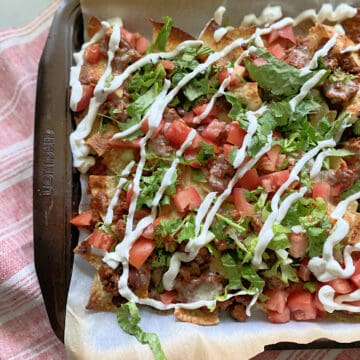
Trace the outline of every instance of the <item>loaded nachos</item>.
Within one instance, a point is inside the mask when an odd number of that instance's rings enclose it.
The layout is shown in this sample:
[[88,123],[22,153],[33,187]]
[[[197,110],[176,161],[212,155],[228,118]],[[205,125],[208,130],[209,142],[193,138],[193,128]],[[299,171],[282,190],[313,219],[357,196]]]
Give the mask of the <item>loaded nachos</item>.
[[88,176],[87,190],[91,197],[89,209],[72,218],[72,224],[90,230],[89,236],[74,250],[97,269],[87,308],[95,310],[113,310],[127,302],[147,305],[159,310],[173,310],[177,319],[203,325],[218,324],[221,313],[226,311],[236,320],[245,321],[255,307],[264,310],[271,322],[282,323],[291,320],[313,320],[332,314],[339,316],[360,312],[360,215],[357,211],[360,197],[360,125],[359,60],[360,15],[356,9],[344,4],[335,9],[325,4],[319,11],[307,10],[295,18],[283,17],[279,7],[266,8],[260,17],[247,16],[239,27],[222,26],[223,7],[218,9],[197,40],[174,25],[166,16],[163,23],[152,22],[154,35],[152,44],[139,34],[127,31],[118,19],[101,22],[91,17],[88,26],[89,40],[75,57],[76,63],[71,72],[71,105],[77,125],[70,139],[75,167]]

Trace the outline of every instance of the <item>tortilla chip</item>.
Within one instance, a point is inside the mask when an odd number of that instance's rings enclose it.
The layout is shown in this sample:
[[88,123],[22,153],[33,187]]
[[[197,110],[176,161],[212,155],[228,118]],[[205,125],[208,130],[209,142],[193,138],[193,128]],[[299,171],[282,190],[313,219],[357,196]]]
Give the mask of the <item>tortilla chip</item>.
[[[211,48],[216,51],[220,51],[235,40],[239,38],[246,39],[253,35],[256,29],[256,26],[240,27],[230,30],[222,37],[220,41],[216,42],[214,38],[214,32],[221,27],[212,19],[206,26],[200,35],[199,39],[203,41],[205,45]],[[235,60],[240,56],[243,51],[242,47],[239,47],[233,51],[225,57],[227,59],[231,61]]]
[[254,111],[260,108],[262,104],[262,100],[260,97],[258,90],[258,84],[255,82],[248,82],[242,84],[234,90],[235,95],[246,104],[248,109],[252,111]]
[[174,312],[175,317],[179,320],[185,322],[187,322],[195,324],[208,326],[211,325],[215,325],[219,323],[219,318],[217,313],[213,312],[206,311],[201,309],[190,310],[181,308],[177,308]]
[[82,85],[90,85],[95,87],[104,72],[106,68],[106,63],[105,61],[101,61],[98,63],[94,64],[90,64],[85,62],[81,67],[81,69],[79,79]]
[[104,291],[98,274],[96,274],[94,278],[94,279],[88,303],[86,307],[86,309],[90,310],[101,311],[116,311],[116,307],[112,304],[112,294],[108,293],[109,292]]
[[87,261],[88,261],[90,265],[91,265],[97,269],[101,266],[102,262],[102,257],[98,255],[93,254],[92,252],[92,248],[87,238],[79,244],[77,246],[74,250],[74,254],[75,253],[79,255]]
[[[181,43],[188,40],[194,40],[194,37],[182,30],[176,27],[172,27],[171,30],[170,34],[167,41],[166,47],[165,51],[171,51],[173,50]],[[160,30],[164,24],[164,23],[153,21],[155,20],[150,20],[153,27],[153,41],[155,41],[157,37]]]
[[97,32],[101,30],[102,26],[100,21],[98,18],[94,17],[90,17],[88,21],[87,30],[87,35],[88,39],[91,39]]

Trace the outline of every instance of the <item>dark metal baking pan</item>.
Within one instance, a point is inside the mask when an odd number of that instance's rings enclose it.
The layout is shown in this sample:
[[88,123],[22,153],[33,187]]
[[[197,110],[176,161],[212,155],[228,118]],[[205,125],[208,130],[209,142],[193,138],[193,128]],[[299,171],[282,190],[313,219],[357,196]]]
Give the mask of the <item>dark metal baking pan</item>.
[[77,207],[79,199],[79,181],[78,176],[72,167],[72,161],[68,138],[73,128],[72,119],[68,104],[69,82],[69,75],[73,51],[79,48],[83,40],[83,26],[79,0],[68,0],[61,3],[55,15],[41,60],[39,67],[36,99],[35,122],[33,200],[34,216],[34,241],[35,265],[51,326],[58,337],[63,341],[64,331],[66,302],[71,274],[73,259],[73,249],[77,241],[78,235],[77,230],[71,227],[69,220]]
[[[69,107],[69,77],[73,51],[79,49],[83,41],[83,20],[79,0],[67,0],[62,2],[55,16],[39,66],[35,118],[34,180],[33,186],[34,200],[34,233],[35,265],[50,322],[53,329],[58,338],[63,341],[66,307],[66,302],[73,262],[73,250],[78,240],[78,231],[68,223],[70,219],[77,209],[80,198],[80,187],[78,174],[72,167],[72,158],[69,143],[69,136],[74,128],[74,124]],[[282,343],[267,346],[266,350],[293,349],[346,348],[360,347],[360,342],[347,343],[341,344],[334,341],[324,340],[319,340],[308,344]]]

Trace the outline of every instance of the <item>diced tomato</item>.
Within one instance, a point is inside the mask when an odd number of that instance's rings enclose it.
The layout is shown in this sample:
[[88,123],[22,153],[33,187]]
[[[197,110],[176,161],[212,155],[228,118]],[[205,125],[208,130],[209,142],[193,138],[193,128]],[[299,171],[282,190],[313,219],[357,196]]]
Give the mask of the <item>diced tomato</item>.
[[298,269],[297,274],[300,279],[304,281],[309,281],[311,276],[311,272],[309,269],[307,264],[308,264],[309,259],[307,258],[306,258],[302,260]]
[[291,293],[288,298],[287,304],[292,314],[296,320],[311,320],[316,319],[317,313],[317,309],[315,308],[313,295],[309,292],[305,290],[299,290]]
[[216,142],[216,141],[219,137],[226,127],[226,123],[219,120],[215,118],[210,122],[202,133],[202,136],[206,139]]
[[145,237],[140,237],[133,245],[129,252],[129,263],[138,269],[140,269],[147,259],[156,247],[156,244],[154,240],[143,238]]
[[276,44],[271,45],[267,48],[270,54],[271,54],[275,57],[280,60],[284,58],[286,54],[284,49],[280,44],[276,43]]
[[142,234],[142,238],[143,237],[147,239],[153,239],[154,235],[154,228],[153,223],[149,225],[143,230]]
[[231,144],[238,146],[236,147],[241,147],[243,143],[246,133],[245,129],[241,128],[238,122],[231,122],[230,127],[226,141]]
[[182,117],[183,121],[188,125],[192,125],[194,124],[193,121],[195,116],[194,112],[190,110],[190,111],[184,113],[184,115]]
[[144,37],[140,36],[140,37],[136,39],[135,48],[140,54],[145,54],[149,45],[149,40]]
[[285,26],[285,27],[278,30],[278,34],[280,38],[289,40],[291,42],[294,44],[296,44],[296,38],[293,29],[292,25],[287,25],[289,26]]
[[[151,139],[154,139],[162,130],[164,126],[165,122],[166,121],[162,120],[161,121],[158,127],[154,129],[152,136],[151,134]],[[150,130],[149,129],[148,119],[146,118],[141,125],[141,130],[145,133],[146,133]]]
[[190,187],[183,190],[178,191],[174,196],[173,194],[173,200],[177,211],[182,212],[186,211],[190,209],[199,207],[200,206],[202,201],[200,196],[197,190],[193,187]]
[[160,299],[161,302],[165,304],[169,304],[175,302],[176,298],[177,298],[178,294],[176,290],[173,290],[169,291],[165,291],[159,295]]
[[94,87],[90,85],[82,85],[82,94],[81,98],[77,104],[76,111],[81,111],[85,109],[89,104],[91,98],[92,98],[94,90]]
[[330,185],[327,183],[322,182],[318,182],[313,185],[312,194],[313,199],[315,199],[319,197],[325,200],[325,202],[328,202],[330,197],[331,189]]
[[317,310],[318,310],[318,314],[326,313],[325,309],[323,305],[320,301],[318,294],[319,290],[321,286],[319,286],[317,291],[316,292],[314,296],[314,305]]
[[267,313],[269,321],[273,323],[286,323],[290,321],[290,309],[286,306],[283,312],[272,311],[268,311]]
[[131,202],[132,197],[134,193],[134,183],[132,182],[129,186],[127,190],[126,197],[126,201],[127,207],[129,207]]
[[268,310],[272,311],[276,311],[280,313],[284,312],[289,294],[289,292],[283,289],[270,289],[265,292],[265,294],[268,298],[269,299],[265,302],[265,306]]
[[296,44],[296,38],[293,29],[292,25],[288,25],[281,29],[273,30],[270,34],[268,40],[268,41],[270,44],[277,40],[279,38],[289,40],[291,43]]
[[138,149],[140,148],[140,144],[141,138],[137,138],[133,140],[125,140],[120,138],[118,139],[110,139],[108,143],[109,143],[110,147],[116,149]]
[[218,75],[218,80],[220,84],[229,76],[229,72],[227,68],[224,68],[218,72],[217,77]]
[[253,205],[249,202],[246,196],[245,197],[244,189],[240,188],[234,188],[232,193],[234,201],[234,204],[237,211],[240,216],[249,216],[254,215],[254,209]]
[[244,174],[244,176],[239,180],[238,184],[239,186],[248,190],[254,190],[259,186],[261,185],[260,177],[259,176],[256,169],[254,168],[252,168]]
[[100,44],[98,44],[96,43],[91,45],[86,49],[85,54],[85,59],[88,63],[93,64],[95,64],[99,62],[101,58],[101,49]]
[[96,229],[95,229],[88,239],[89,243],[93,246],[100,249],[107,251],[109,251],[114,243],[115,243],[115,240],[113,236],[100,230]]
[[91,225],[91,223],[93,215],[93,211],[92,210],[88,210],[72,218],[70,221],[71,224],[78,227],[87,227]]
[[134,33],[130,32],[124,28],[122,26],[121,28],[121,36],[124,40],[128,42],[131,47],[135,49],[136,47],[136,42],[139,37],[139,34]]
[[163,60],[159,61],[159,63],[160,65],[161,63],[165,70],[166,70],[170,72],[174,70],[175,69],[175,65],[173,61],[169,60]]
[[192,129],[187,125],[183,122],[179,120],[175,120],[167,126],[164,126],[164,136],[174,145],[178,148],[180,148],[183,143],[184,143]]
[[329,285],[334,289],[337,294],[347,294],[353,291],[354,289],[354,287],[348,279],[338,278],[340,279],[335,279],[326,283]]
[[308,245],[307,235],[304,233],[296,233],[292,232],[289,237],[290,239],[290,243],[289,254],[294,257],[296,258],[300,258],[304,256],[305,256]]
[[230,157],[229,157],[232,153],[234,150],[235,146],[228,144],[224,144],[223,147],[224,155],[226,160],[232,165],[232,162],[230,161]]
[[[194,113],[198,116],[200,115],[206,110],[208,103],[204,103],[196,106],[192,109]],[[217,115],[218,111],[217,106],[214,104],[211,109],[208,115],[213,117]]]
[[271,173],[260,177],[261,181],[262,184],[266,192],[272,192],[276,191],[279,187],[287,181],[290,175],[290,173],[288,169],[280,171]]
[[257,165],[257,168],[263,172],[267,173],[270,172],[274,172],[276,168],[277,162],[279,155],[280,147],[279,145],[275,145],[265,154],[261,157]]
[[351,282],[358,288],[360,288],[360,260],[357,260],[355,263],[355,270],[353,274],[350,278]]

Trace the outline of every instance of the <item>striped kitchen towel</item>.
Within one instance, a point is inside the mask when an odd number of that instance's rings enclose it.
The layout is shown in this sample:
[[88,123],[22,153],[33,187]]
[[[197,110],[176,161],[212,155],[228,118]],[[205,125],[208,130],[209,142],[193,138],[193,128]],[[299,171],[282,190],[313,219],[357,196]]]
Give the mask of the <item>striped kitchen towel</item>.
[[51,330],[34,268],[32,223],[32,169],[34,122],[34,110],[38,64],[47,36],[52,19],[60,1],[56,1],[34,20],[25,26],[0,30],[0,188],[0,355],[0,359],[65,359],[64,347]]

